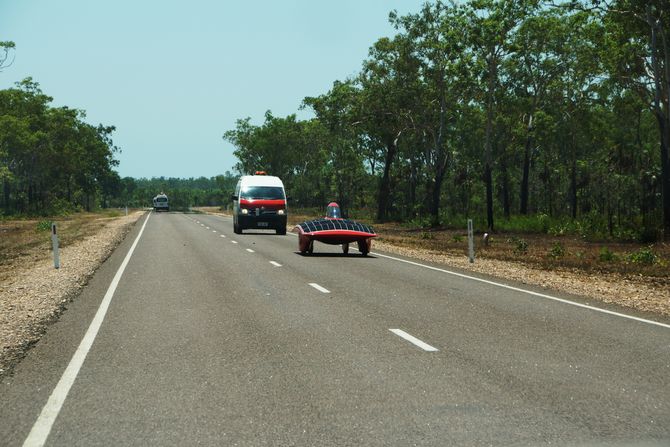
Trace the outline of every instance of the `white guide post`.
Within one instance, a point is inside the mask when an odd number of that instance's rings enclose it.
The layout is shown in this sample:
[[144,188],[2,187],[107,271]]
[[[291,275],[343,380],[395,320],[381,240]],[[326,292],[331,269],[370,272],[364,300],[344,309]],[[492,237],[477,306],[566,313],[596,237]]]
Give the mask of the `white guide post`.
[[468,227],[468,245],[469,261],[470,263],[474,263],[474,245],[473,224],[472,219],[468,219],[467,223]]
[[54,262],[54,267],[58,270],[60,266],[59,247],[57,232],[56,224],[52,222],[52,242]]

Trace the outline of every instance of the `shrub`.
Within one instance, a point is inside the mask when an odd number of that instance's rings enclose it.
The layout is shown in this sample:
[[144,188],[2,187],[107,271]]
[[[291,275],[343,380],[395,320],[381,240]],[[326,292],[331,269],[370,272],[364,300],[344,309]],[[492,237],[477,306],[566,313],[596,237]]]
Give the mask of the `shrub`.
[[652,265],[657,262],[658,258],[656,254],[651,250],[651,247],[642,248],[635,252],[630,254],[628,257],[629,261],[634,263],[641,264]]
[[36,229],[41,232],[44,231],[50,231],[53,223],[51,220],[43,220],[39,222],[38,221]]
[[601,247],[600,249],[599,256],[599,260],[602,262],[613,262],[619,260],[618,256],[607,247]]
[[515,237],[508,239],[508,243],[514,245],[514,252],[517,254],[526,254],[528,250],[528,244],[524,239],[516,237]]
[[435,237],[433,233],[427,231],[423,231],[422,233],[421,231],[420,238],[422,239],[431,240],[435,239]]
[[556,242],[550,250],[549,252],[549,256],[556,259],[557,258],[563,257],[565,254],[565,250],[561,243],[560,242]]
[[456,234],[452,237],[452,241],[458,243],[462,242],[463,240],[463,236],[458,234]]

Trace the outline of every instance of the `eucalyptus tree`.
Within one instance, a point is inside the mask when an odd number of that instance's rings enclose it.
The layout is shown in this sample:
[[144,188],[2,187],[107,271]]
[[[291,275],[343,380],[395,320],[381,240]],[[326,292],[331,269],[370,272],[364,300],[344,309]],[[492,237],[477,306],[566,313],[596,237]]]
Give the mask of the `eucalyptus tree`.
[[55,108],[49,106],[52,98],[42,93],[37,83],[28,77],[13,88],[0,91],[0,176],[2,180],[4,213],[18,212],[41,213],[52,211],[62,211],[83,206],[90,210],[102,193],[113,194],[115,175],[113,169],[117,164],[114,155],[117,150],[110,137],[115,127],[93,126],[84,122],[85,116],[83,112],[65,107]]
[[422,107],[417,101],[420,84],[418,59],[412,54],[412,43],[404,36],[396,36],[392,39],[382,37],[371,47],[368,58],[364,63],[364,67],[358,79],[362,89],[359,114],[365,133],[378,148],[379,158],[382,165],[377,197],[377,221],[387,220],[391,206],[390,202],[392,178],[391,179],[392,167],[398,155],[400,139],[411,127],[414,113]]
[[250,174],[258,170],[262,170],[290,181],[296,165],[302,155],[298,146],[301,133],[301,125],[296,119],[295,113],[284,118],[275,117],[270,111],[266,111],[264,123],[260,126],[251,125],[250,118],[237,120],[235,129],[226,131],[223,138],[233,143],[236,148],[234,154],[239,160],[235,168],[241,173]]
[[485,111],[484,164],[483,180],[486,188],[486,203],[487,225],[491,232],[494,228],[492,163],[494,155],[492,150],[496,137],[494,131],[496,126],[497,112],[496,108],[500,98],[501,78],[507,75],[501,71],[505,61],[512,53],[514,49],[513,42],[514,33],[525,18],[537,8],[537,1],[531,0],[473,0],[468,3],[470,10],[470,35],[476,62],[475,75],[479,78],[476,90]]
[[[564,34],[562,24],[562,11],[542,10],[526,18],[516,31],[513,39],[514,56],[508,59],[506,63],[513,91],[512,95],[516,104],[517,116],[515,132],[523,143],[523,150],[519,196],[519,211],[523,216],[529,213],[531,167],[535,150],[535,134],[538,122],[545,122],[546,111],[551,109],[550,90],[552,85],[560,76],[562,68],[557,55],[567,49],[563,44]],[[559,101],[552,105],[561,105]]]
[[13,59],[10,61],[10,55],[15,48],[15,43],[12,41],[0,41],[0,72],[5,68],[9,66],[13,63]]
[[313,109],[318,119],[327,131],[326,149],[328,156],[326,167],[327,171],[323,173],[331,182],[333,193],[344,213],[348,212],[354,201],[364,189],[366,176],[363,167],[363,154],[360,136],[363,132],[360,116],[361,89],[356,86],[354,81],[350,80],[345,82],[335,81],[330,91],[317,97],[305,97],[302,104]]
[[639,95],[656,117],[659,140],[662,200],[662,214],[661,227],[666,238],[670,236],[670,52],[670,5],[667,0],[586,0],[582,2],[571,2],[566,6],[600,12],[612,44],[604,55],[609,65],[611,75],[628,88]]
[[450,161],[452,160],[454,128],[463,108],[468,107],[469,100],[467,92],[471,78],[470,71],[471,55],[468,51],[468,41],[467,30],[468,16],[467,9],[452,2],[447,4],[439,0],[434,3],[425,3],[420,12],[403,16],[392,13],[389,18],[402,37],[412,43],[412,57],[416,58],[418,75],[422,82],[422,87],[417,95],[424,104],[421,109],[414,112],[413,127],[418,136],[417,140],[422,146],[422,154],[425,164],[428,168],[429,211],[432,225],[439,225],[440,202],[443,183],[448,173]]

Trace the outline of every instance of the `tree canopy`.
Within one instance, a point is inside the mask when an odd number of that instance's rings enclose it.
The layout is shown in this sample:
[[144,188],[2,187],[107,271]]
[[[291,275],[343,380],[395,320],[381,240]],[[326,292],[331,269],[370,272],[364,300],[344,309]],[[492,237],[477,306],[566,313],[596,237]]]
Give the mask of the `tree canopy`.
[[235,145],[240,174],[262,169],[284,177],[288,190],[304,205],[317,205],[333,199],[343,201],[346,207],[368,208],[378,220],[415,220],[436,226],[473,217],[484,222],[484,227],[495,231],[496,220],[533,215],[585,225],[601,236],[646,239],[670,234],[670,161],[668,157],[669,132],[670,52],[670,10],[666,1],[602,0],[559,2],[496,0],[471,0],[458,3],[439,1],[426,2],[419,12],[403,15],[391,11],[389,19],[397,34],[379,39],[372,46],[359,74],[344,80],[334,80],[331,90],[302,102],[315,113],[315,118],[298,122],[293,115],[281,119],[268,112],[264,123],[257,126],[245,118],[223,136]]

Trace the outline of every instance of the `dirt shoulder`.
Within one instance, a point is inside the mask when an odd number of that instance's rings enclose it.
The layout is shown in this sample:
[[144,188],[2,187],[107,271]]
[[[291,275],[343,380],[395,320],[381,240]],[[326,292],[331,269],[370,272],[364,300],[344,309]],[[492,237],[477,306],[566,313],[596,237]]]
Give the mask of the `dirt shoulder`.
[[[75,298],[97,269],[109,256],[144,212],[136,211],[127,216],[109,217],[91,217],[63,222],[65,240],[61,250],[61,269],[55,269],[50,248],[50,234],[40,235],[40,243],[20,242],[13,244],[18,252],[5,258],[0,266],[0,376],[10,373],[12,368],[39,339],[48,327],[64,310],[68,302]],[[21,221],[1,224],[4,238],[26,239],[20,234],[23,226],[35,227],[35,222]]]

